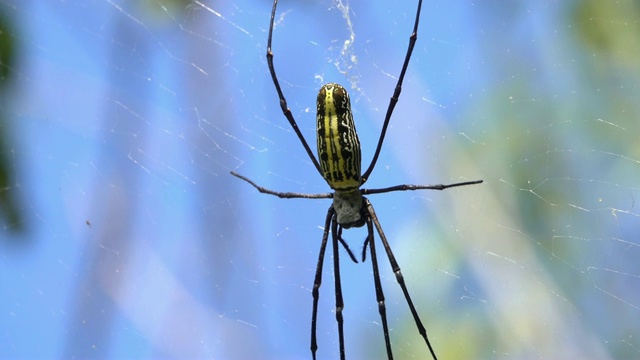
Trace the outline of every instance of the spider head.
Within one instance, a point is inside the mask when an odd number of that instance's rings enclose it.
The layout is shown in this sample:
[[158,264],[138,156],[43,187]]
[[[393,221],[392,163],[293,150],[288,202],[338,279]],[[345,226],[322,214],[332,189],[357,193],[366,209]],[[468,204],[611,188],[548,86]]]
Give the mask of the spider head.
[[363,197],[359,188],[348,190],[336,190],[333,197],[333,209],[335,210],[337,218],[337,223],[344,228],[361,227],[365,224],[365,218],[363,215]]

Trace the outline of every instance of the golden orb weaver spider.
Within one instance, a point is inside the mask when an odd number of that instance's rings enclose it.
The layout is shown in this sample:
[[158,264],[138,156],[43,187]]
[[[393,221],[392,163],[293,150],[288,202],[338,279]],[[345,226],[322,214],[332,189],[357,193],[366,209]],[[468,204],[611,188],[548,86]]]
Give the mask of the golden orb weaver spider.
[[306,151],[313,164],[334,192],[321,194],[309,194],[273,191],[260,186],[251,180],[233,171],[231,174],[247,182],[260,192],[284,198],[333,199],[332,205],[328,208],[316,269],[312,294],[313,302],[310,349],[315,360],[318,347],[316,337],[316,321],[325,252],[330,228],[332,241],[336,311],[341,359],[345,360],[345,349],[342,311],[344,307],[340,275],[338,243],[342,245],[352,260],[357,263],[356,258],[342,237],[342,229],[367,226],[367,236],[364,242],[362,254],[362,262],[366,260],[366,250],[368,244],[372,264],[376,298],[383,328],[386,351],[389,360],[393,357],[387,321],[385,300],[379,273],[374,237],[374,226],[380,238],[393,271],[409,307],[418,330],[425,342],[433,358],[438,360],[405,284],[403,276],[370,201],[363,195],[412,190],[443,190],[449,188],[482,183],[482,180],[470,181],[444,185],[400,185],[376,189],[366,189],[360,188],[368,179],[376,164],[391,116],[399,97],[403,81],[416,41],[422,0],[418,0],[413,31],[409,39],[409,44],[399,78],[389,104],[373,159],[365,172],[361,174],[361,149],[352,116],[349,95],[343,87],[334,83],[325,84],[320,89],[317,99],[317,144],[318,160],[313,154],[292,115],[278,81],[273,63],[273,55],[271,48],[275,14],[278,0],[274,0],[271,14],[266,56],[269,70],[279,98],[281,109]]

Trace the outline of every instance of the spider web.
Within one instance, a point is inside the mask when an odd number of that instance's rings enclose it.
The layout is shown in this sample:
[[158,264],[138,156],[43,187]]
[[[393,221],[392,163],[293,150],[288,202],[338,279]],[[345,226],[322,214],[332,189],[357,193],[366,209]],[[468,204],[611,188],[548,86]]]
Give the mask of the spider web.
[[[309,357],[311,288],[328,200],[284,200],[264,195],[228,174],[232,169],[273,190],[316,193],[328,191],[280,111],[264,57],[271,1],[130,1],[48,2],[0,0],[0,83],[2,236],[0,240],[0,358],[142,358],[305,359]],[[370,197],[403,271],[407,285],[439,358],[542,358],[637,358],[640,350],[636,327],[640,320],[639,213],[635,204],[640,194],[639,102],[640,8],[635,1],[544,1],[532,2],[424,2],[418,41],[380,158],[367,187],[382,187],[404,183],[431,184],[483,179],[484,184],[439,192],[398,192]],[[340,82],[349,86],[366,168],[370,160],[405,52],[416,6],[412,1],[280,1],[273,41],[276,69],[291,109],[308,141],[314,143],[315,94],[323,82]],[[369,262],[353,264],[342,251],[347,357],[380,358],[385,351]],[[395,357],[424,358],[427,352],[383,253],[379,255]],[[327,256],[319,309],[319,358],[338,358],[331,259]],[[360,252],[365,232],[352,228],[343,234],[353,250]]]

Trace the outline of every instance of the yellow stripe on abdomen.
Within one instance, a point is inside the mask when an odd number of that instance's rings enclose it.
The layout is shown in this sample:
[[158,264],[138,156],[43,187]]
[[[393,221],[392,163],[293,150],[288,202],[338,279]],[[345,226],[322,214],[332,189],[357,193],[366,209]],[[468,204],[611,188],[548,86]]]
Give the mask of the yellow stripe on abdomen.
[[341,190],[359,188],[361,180],[361,154],[360,143],[356,131],[351,110],[349,95],[342,85],[332,83],[322,85],[317,98],[317,145],[318,155],[323,176],[333,190]]

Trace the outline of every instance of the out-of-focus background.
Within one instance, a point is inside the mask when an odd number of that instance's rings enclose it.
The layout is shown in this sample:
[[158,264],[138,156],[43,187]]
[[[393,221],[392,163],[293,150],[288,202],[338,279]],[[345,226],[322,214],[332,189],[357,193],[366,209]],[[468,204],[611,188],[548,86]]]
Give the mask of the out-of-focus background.
[[[309,359],[312,281],[329,200],[286,200],[264,195],[228,173],[233,169],[274,190],[316,193],[328,191],[281,112],[265,59],[271,0],[128,1],[120,0],[62,1],[0,0],[0,358],[130,358]],[[633,1],[564,0],[459,2],[428,0],[423,5],[418,41],[378,164],[366,187],[383,187],[403,183],[433,184],[482,179],[485,184],[443,191],[402,192],[370,196],[402,269],[408,287],[441,359],[619,359],[640,357],[640,211],[640,3]],[[369,163],[406,50],[416,7],[416,1],[280,0],[273,42],[276,68],[292,112],[313,148],[316,92],[324,82],[339,82],[349,89],[363,150],[363,168]],[[374,294],[371,264],[353,264],[342,254],[347,357],[384,358],[384,342]],[[395,357],[422,359],[429,357],[386,259],[379,256]],[[338,357],[331,259],[328,251],[320,300],[318,329],[319,359]],[[365,234],[361,228],[344,232],[345,240],[359,253]]]

